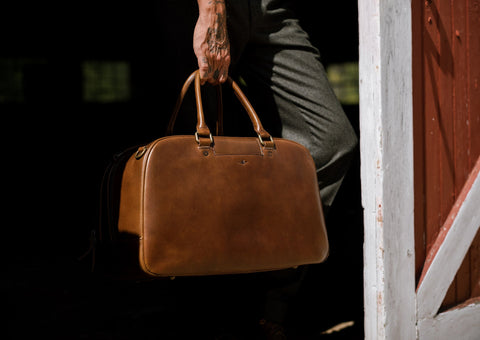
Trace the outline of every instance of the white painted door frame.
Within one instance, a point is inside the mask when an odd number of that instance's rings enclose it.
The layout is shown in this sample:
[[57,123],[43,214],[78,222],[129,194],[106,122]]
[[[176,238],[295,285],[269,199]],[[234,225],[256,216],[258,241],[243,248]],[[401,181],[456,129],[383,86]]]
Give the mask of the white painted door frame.
[[[449,232],[445,237],[454,241],[443,242],[435,257],[440,260],[451,253],[452,246],[457,250],[448,275],[442,278],[442,284],[438,288],[434,276],[443,263],[433,263],[417,294],[415,290],[413,144],[412,61],[411,0],[358,0],[359,12],[360,52],[359,68],[360,74],[360,136],[362,199],[365,231],[364,259],[365,338],[369,340],[456,339],[480,339],[480,313],[480,304],[475,304],[444,313],[437,314],[445,293],[459,266],[480,224],[480,215],[478,207],[480,185],[477,173],[471,185],[473,199],[460,202]],[[465,235],[461,251],[454,247],[458,240]]]
[[416,340],[415,270],[414,253],[414,213],[413,160],[412,77],[411,0],[359,0],[359,30],[360,56],[359,61],[360,83],[360,136],[362,199],[365,231],[364,256],[365,337],[372,340],[391,339]]

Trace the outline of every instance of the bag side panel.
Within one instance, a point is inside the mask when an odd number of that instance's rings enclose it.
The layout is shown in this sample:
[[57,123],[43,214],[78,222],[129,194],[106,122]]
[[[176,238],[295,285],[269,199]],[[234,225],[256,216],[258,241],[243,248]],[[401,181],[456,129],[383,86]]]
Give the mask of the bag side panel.
[[138,160],[134,153],[127,162],[123,174],[120,195],[120,201],[118,223],[118,238],[116,242],[116,246],[117,262],[121,264],[123,275],[127,277],[140,277],[145,274],[141,262],[142,256],[140,256],[141,244],[143,242],[142,231],[144,198],[143,200],[144,182],[144,175],[145,161],[147,157],[147,152]]
[[100,241],[110,243],[117,239],[118,233],[118,223],[120,200],[120,196],[121,186],[125,165],[137,148],[138,147],[131,147],[113,156],[111,161],[106,168],[102,182],[101,191],[100,212],[101,216],[100,218],[99,233]]
[[144,184],[144,161],[146,158],[146,154],[140,159],[136,159],[134,154],[132,155],[126,164],[123,174],[120,197],[120,203],[118,225],[118,233],[128,234],[140,238],[142,229],[143,190]]

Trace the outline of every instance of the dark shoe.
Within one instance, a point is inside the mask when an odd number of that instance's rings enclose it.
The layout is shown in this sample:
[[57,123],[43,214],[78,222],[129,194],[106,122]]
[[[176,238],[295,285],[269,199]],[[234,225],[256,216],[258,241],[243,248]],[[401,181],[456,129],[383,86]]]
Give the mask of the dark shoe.
[[262,330],[263,336],[264,334],[264,339],[269,340],[286,340],[287,338],[284,331],[283,327],[279,324],[262,319],[263,320],[260,320],[259,324]]

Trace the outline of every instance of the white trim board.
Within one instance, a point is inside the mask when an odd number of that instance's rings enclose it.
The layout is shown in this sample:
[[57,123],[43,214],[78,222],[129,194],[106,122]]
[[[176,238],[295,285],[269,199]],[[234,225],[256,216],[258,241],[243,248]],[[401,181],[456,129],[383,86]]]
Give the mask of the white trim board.
[[407,0],[359,0],[360,61],[360,129],[361,171],[365,232],[364,257],[365,337],[372,340],[393,339],[411,340],[416,338],[415,272],[414,253],[413,128],[412,79],[411,1]]

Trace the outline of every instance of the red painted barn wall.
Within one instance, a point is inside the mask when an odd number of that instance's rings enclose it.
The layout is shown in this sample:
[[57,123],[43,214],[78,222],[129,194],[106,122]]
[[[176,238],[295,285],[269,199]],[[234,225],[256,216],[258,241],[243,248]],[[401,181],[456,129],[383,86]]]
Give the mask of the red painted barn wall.
[[[415,193],[415,219],[416,263],[417,279],[421,272],[426,256],[477,159],[480,155],[480,0],[432,0],[420,1],[416,0],[412,2],[413,24],[413,70]],[[446,296],[443,307],[450,307],[471,298],[480,296],[480,233],[475,240]]]

